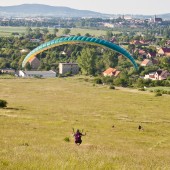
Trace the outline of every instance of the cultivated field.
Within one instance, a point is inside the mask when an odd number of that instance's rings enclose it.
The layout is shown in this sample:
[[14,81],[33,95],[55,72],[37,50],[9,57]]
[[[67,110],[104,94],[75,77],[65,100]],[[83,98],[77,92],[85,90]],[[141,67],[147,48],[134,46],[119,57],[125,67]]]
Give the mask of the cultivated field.
[[0,37],[3,36],[12,36],[10,35],[14,32],[18,32],[17,33],[21,34],[26,32],[26,27],[12,27],[4,26],[0,26]]
[[[26,33],[26,27],[12,27],[4,26],[0,26],[0,36],[11,36],[12,33],[16,32],[20,34],[25,33]],[[102,30],[85,29],[76,28],[72,28],[74,29],[69,29],[71,30],[70,34],[75,35],[77,35],[79,33],[82,35],[86,35],[84,34],[89,33],[91,35],[98,36],[105,35],[106,33],[106,31]],[[57,34],[59,36],[60,36],[64,33],[62,33],[64,29],[62,27]],[[53,28],[49,28],[50,33],[53,33]],[[35,29],[35,27],[32,27],[32,29]],[[113,33],[117,33],[119,32],[115,32]],[[39,28],[41,29],[44,27]]]
[[[80,78],[75,78],[37,79],[0,79],[0,98],[9,102],[7,109],[0,109],[0,169],[3,170],[64,170],[80,170],[84,169],[89,170],[111,170],[115,169],[134,170],[157,170],[159,169],[170,170],[170,95],[165,95],[155,98],[153,93],[145,92],[118,90],[113,90],[109,89],[105,86],[94,86]],[[83,139],[82,145],[76,147],[72,134],[72,127],[82,129],[88,133]],[[141,124],[144,130],[138,131],[138,124]],[[67,137],[71,138],[69,143],[64,140]]]

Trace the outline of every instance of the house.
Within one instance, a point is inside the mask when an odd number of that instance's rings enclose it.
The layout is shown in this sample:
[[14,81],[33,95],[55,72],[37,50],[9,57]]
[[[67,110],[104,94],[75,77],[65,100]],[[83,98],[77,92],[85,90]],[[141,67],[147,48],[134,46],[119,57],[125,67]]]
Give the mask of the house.
[[140,57],[144,58],[142,59],[146,58],[146,54],[147,55],[145,51],[141,49],[138,51]]
[[170,40],[167,40],[166,43],[168,45],[170,45]]
[[152,61],[148,59],[146,59],[142,61],[141,66],[149,66],[153,65]]
[[132,44],[137,45],[142,45],[140,41],[138,40],[134,40],[130,43]]
[[49,78],[56,77],[56,72],[52,71],[53,70],[47,71],[27,71],[19,70],[19,77],[28,77],[26,78],[30,77],[33,78],[31,77],[36,77]]
[[40,65],[40,62],[38,58],[37,57],[33,57],[35,58],[32,58],[29,62],[31,66],[31,67],[33,70],[37,70]]
[[167,79],[168,76],[170,76],[170,73],[166,70],[158,70],[155,72],[150,73],[147,75],[145,75],[144,79],[158,80],[163,80]]
[[4,68],[0,69],[1,74],[2,73],[11,74],[15,74],[15,70],[11,68]]
[[106,78],[106,76],[110,76],[111,77],[112,76],[117,77],[120,73],[120,71],[119,71],[114,68],[109,68],[103,72],[103,74]]
[[77,63],[59,63],[59,74],[62,74],[63,75],[67,73],[70,73],[74,75],[79,73],[79,68]]
[[148,52],[146,56],[148,58],[155,58],[156,56],[156,52]]
[[161,56],[170,56],[170,48],[168,48],[164,47],[166,48],[161,48],[158,50],[158,54]]

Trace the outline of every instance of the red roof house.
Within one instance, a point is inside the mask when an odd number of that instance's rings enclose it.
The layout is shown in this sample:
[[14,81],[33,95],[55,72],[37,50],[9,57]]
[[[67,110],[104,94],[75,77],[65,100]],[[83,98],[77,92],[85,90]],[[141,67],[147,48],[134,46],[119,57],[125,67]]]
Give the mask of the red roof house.
[[103,72],[103,75],[106,76],[113,76],[117,77],[119,75],[120,71],[119,71],[114,68],[109,68]]
[[141,66],[148,66],[153,65],[152,61],[148,59],[146,59],[142,61]]

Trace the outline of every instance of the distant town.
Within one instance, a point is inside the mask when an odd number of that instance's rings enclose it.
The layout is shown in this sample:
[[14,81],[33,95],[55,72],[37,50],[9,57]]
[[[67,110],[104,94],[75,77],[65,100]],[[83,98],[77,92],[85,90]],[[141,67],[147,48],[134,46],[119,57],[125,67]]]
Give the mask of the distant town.
[[[99,76],[99,82],[106,84],[112,81],[113,85],[128,87],[136,87],[141,88],[149,86],[170,86],[170,20],[162,18],[156,15],[149,18],[136,18],[131,15],[121,15],[111,18],[76,17],[68,17],[40,16],[18,17],[14,16],[0,17],[0,28],[7,33],[9,28],[14,30],[8,33],[0,36],[0,43],[1,47],[0,52],[0,66],[1,74],[6,74],[11,73],[19,77],[46,77],[67,76],[79,74]],[[95,47],[97,46],[83,43],[64,45],[50,49],[46,49],[45,51],[40,53],[35,56],[26,64],[25,68],[22,68],[22,63],[26,55],[31,51],[40,45],[51,40],[55,40],[62,37],[70,37],[75,36],[95,37],[115,44],[127,50],[135,60],[139,67],[138,72],[134,70],[132,65],[127,58],[118,53],[103,47]],[[104,77],[111,77],[108,79],[102,78]],[[85,59],[89,57],[89,62]],[[22,32],[18,31],[22,28]]]

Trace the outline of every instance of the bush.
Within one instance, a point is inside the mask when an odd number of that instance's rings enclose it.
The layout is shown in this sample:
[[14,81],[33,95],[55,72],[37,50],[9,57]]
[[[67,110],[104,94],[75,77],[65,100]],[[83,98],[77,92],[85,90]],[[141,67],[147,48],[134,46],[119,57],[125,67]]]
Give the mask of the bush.
[[111,86],[110,84],[109,89],[115,89],[115,88],[112,84]]
[[113,79],[113,77],[105,76],[107,77],[102,77],[102,82],[106,84],[113,84],[114,77]]
[[145,89],[144,88],[140,88],[137,90],[141,91],[145,91]]
[[7,101],[3,100],[0,99],[0,108],[7,107]]
[[65,137],[64,140],[66,142],[70,142],[70,141],[69,137]]
[[163,89],[162,94],[167,94],[169,92],[165,90],[164,91]]
[[94,80],[96,84],[102,84],[103,83],[101,79],[99,78],[97,78]]
[[162,91],[159,89],[155,89],[154,92],[159,93]]
[[154,95],[157,97],[158,96],[162,96],[162,93],[158,92]]

